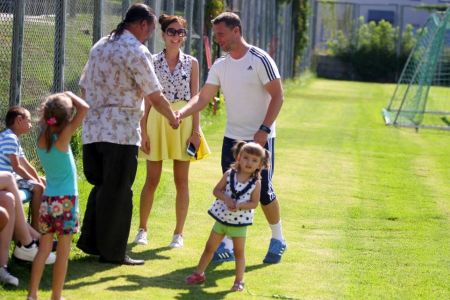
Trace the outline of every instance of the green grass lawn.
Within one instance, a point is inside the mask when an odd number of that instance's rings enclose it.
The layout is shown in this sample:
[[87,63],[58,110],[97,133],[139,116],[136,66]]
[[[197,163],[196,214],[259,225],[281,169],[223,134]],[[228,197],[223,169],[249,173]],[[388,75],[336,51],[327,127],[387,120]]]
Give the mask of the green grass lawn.
[[[249,229],[246,250],[247,264],[245,292],[238,294],[228,292],[234,280],[234,263],[211,265],[207,271],[207,283],[203,286],[188,287],[182,282],[197,263],[213,222],[206,212],[213,199],[212,190],[221,175],[219,158],[225,114],[206,120],[205,133],[213,153],[208,159],[191,165],[191,204],[185,231],[185,248],[172,250],[168,248],[174,225],[174,188],[170,162],[164,166],[164,173],[150,220],[150,245],[138,246],[131,244],[138,226],[139,195],[145,176],[144,163],[140,164],[135,185],[134,212],[129,251],[134,257],[146,259],[145,265],[134,267],[101,264],[73,248],[64,294],[67,299],[340,299],[450,299],[450,132],[425,130],[417,133],[413,130],[385,127],[380,113],[394,90],[395,85],[389,85],[310,79],[303,82],[287,82],[285,103],[277,122],[276,160],[274,182],[281,206],[284,231],[289,246],[280,265],[262,265],[271,233],[260,208],[256,210],[255,224]],[[29,266],[11,264],[12,272],[20,276],[20,287],[16,289],[0,289],[0,299],[24,299],[29,275]],[[47,267],[41,286],[41,298],[48,299],[51,285],[51,267]],[[80,182],[80,199],[83,213],[89,189],[85,182]]]

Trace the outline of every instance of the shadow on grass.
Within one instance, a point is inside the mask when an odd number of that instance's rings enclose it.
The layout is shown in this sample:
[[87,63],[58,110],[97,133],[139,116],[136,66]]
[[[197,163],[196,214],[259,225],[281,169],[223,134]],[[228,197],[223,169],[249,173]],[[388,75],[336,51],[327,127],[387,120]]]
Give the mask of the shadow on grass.
[[[194,271],[194,266],[176,270],[159,276],[147,276],[132,274],[132,270],[127,274],[123,274],[111,276],[106,276],[93,281],[87,281],[83,280],[76,283],[70,283],[70,281],[87,278],[96,273],[121,266],[110,264],[99,263],[96,257],[83,257],[70,262],[69,270],[64,289],[68,290],[73,289],[79,289],[88,286],[92,286],[119,279],[125,279],[127,283],[122,285],[115,285],[107,288],[108,290],[120,292],[131,292],[150,287],[156,287],[164,289],[168,289],[181,290],[175,299],[222,299],[229,291],[230,286],[226,286],[222,291],[214,293],[207,292],[205,288],[217,286],[217,281],[223,278],[230,277],[234,277],[235,270],[213,270],[219,265],[211,263],[207,270],[207,280],[205,284],[201,286],[190,286],[184,283],[184,278]],[[138,253],[133,253],[132,258],[143,259],[147,262],[153,260],[170,259],[158,253],[171,249],[168,247],[161,247]],[[258,265],[247,266],[246,272],[259,269],[268,265],[259,263]],[[139,268],[148,266],[135,266]],[[43,288],[48,288],[44,285]]]
[[[11,274],[18,278],[19,280],[19,285],[17,288],[9,285],[2,285],[3,289],[8,290],[27,290],[31,272],[31,266],[32,266],[31,262],[26,262],[19,260],[18,260],[11,256],[11,258],[8,264],[8,268]],[[45,268],[44,272],[48,272],[49,268]],[[51,268],[50,271],[51,273]]]
[[[94,256],[84,256],[80,258],[70,260],[66,280],[76,279],[78,277],[89,276],[96,273],[101,272],[117,267],[116,265],[108,264],[102,264],[98,262],[98,257]],[[11,288],[11,290],[27,290],[31,274],[31,270],[32,264],[29,262],[20,261],[13,258],[9,266],[10,272],[19,278],[19,288]],[[46,265],[41,280],[39,290],[51,290],[52,280],[53,265]]]
[[[28,291],[28,286],[30,282],[31,272],[31,262],[21,260],[11,257],[8,266],[9,272],[19,279],[19,284],[18,288],[7,285],[3,285],[3,289],[7,290],[21,291],[19,290]],[[46,265],[42,276],[40,285],[40,289],[45,290],[51,290],[52,283],[52,279],[53,265]],[[1,295],[0,299],[3,299]]]
[[[97,273],[116,268],[121,267],[121,265],[108,263],[100,263],[97,256],[86,255],[79,258],[73,259],[70,262],[66,279],[67,282],[81,278],[89,277]],[[128,249],[127,253],[134,259],[142,259],[146,261],[155,260],[168,260],[169,257],[158,254],[171,248],[167,247],[162,247],[154,249],[139,253],[131,253],[132,246],[130,245],[126,248]],[[71,289],[75,289],[81,286],[89,285],[93,285],[101,282],[105,282],[109,280],[114,277],[104,277],[98,281],[91,283],[83,283],[71,285],[67,283],[64,288]],[[141,266],[136,266],[137,269]]]

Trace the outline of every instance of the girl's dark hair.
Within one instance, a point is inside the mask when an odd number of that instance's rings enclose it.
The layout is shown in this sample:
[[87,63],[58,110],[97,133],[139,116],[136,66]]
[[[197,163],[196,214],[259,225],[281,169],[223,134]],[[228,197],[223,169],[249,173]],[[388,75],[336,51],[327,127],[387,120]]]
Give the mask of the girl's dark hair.
[[61,132],[70,120],[72,116],[73,112],[73,108],[72,101],[69,96],[63,93],[58,93],[49,96],[42,104],[40,109],[41,113],[41,120],[45,138],[47,152],[50,151],[53,141],[52,134]]
[[186,29],[187,27],[187,22],[183,17],[179,16],[162,14],[159,18],[158,21],[161,27],[161,31],[164,32],[165,32],[169,25],[173,23],[177,22],[181,25]]
[[123,33],[127,26],[129,24],[137,22],[146,21],[152,24],[155,24],[156,17],[149,6],[141,3],[136,3],[131,6],[127,11],[125,17],[110,34],[109,38],[113,40],[117,40]]
[[[233,146],[232,150],[235,161],[230,167],[238,172],[239,172],[240,168],[239,164],[237,160],[239,155],[241,155],[243,152],[260,157],[262,165],[262,169],[268,169],[270,166],[270,152],[264,148],[260,145],[254,142],[239,141]],[[261,179],[261,169],[256,169],[252,176],[257,179]]]
[[212,18],[211,22],[214,26],[220,23],[224,23],[227,28],[233,29],[234,27],[238,27],[240,31],[240,32],[242,36],[242,28],[241,21],[238,15],[232,12],[223,12],[213,19]]
[[15,121],[18,116],[26,117],[28,112],[28,110],[22,107],[18,106],[12,106],[8,111],[5,117],[5,125],[8,129],[9,128],[13,125]]

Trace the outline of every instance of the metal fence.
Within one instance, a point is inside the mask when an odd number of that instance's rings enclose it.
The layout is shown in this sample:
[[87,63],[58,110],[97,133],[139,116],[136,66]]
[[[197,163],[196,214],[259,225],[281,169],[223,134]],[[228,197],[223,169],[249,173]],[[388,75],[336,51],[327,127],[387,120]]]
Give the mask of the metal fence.
[[[156,16],[164,12],[184,16],[188,21],[189,29],[184,51],[197,57],[201,67],[201,81],[205,80],[207,73],[207,66],[205,56],[205,37],[213,50],[211,33],[206,28],[204,18],[206,0],[153,0],[141,1],[119,0],[0,0],[0,41],[2,46],[0,50],[0,128],[3,128],[3,121],[8,107],[19,104],[29,109],[35,122],[37,117],[36,111],[43,99],[51,93],[66,90],[79,91],[78,83],[81,72],[88,58],[89,51],[94,42],[114,29],[130,5],[137,2],[144,2],[154,9]],[[225,10],[237,12],[241,17],[243,24],[243,34],[248,42],[268,51],[278,64],[282,78],[291,77],[294,71],[293,60],[292,0],[286,3],[275,0],[224,0]],[[22,142],[29,159],[36,160],[35,143],[37,128],[30,134],[26,135]],[[155,53],[164,49],[158,29],[147,44],[150,52]],[[218,55],[213,51],[213,58]]]

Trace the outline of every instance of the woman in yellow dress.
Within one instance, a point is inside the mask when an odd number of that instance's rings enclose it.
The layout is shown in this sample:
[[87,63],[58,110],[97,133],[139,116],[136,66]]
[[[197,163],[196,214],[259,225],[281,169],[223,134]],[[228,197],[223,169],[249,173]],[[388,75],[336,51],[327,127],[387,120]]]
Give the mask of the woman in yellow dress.
[[[147,223],[154,199],[154,195],[160,180],[163,160],[173,160],[173,170],[176,189],[176,224],[170,247],[179,248],[183,246],[183,230],[189,206],[189,197],[188,178],[190,161],[201,159],[211,153],[200,129],[199,114],[194,114],[191,118],[183,120],[178,129],[172,129],[166,119],[154,109],[149,107],[144,117],[151,151],[147,155],[141,151],[140,156],[147,160],[147,174],[140,201],[140,223],[138,232],[134,241],[139,244],[147,244]],[[198,93],[199,85],[199,68],[198,61],[192,56],[183,53],[180,49],[185,40],[187,23],[185,19],[179,16],[167,15],[163,14],[159,18],[165,48],[162,52],[152,55],[156,74],[163,88],[164,95],[171,103],[171,108],[175,111],[183,107],[192,96]],[[195,149],[196,155],[188,155],[187,148],[191,143]]]

